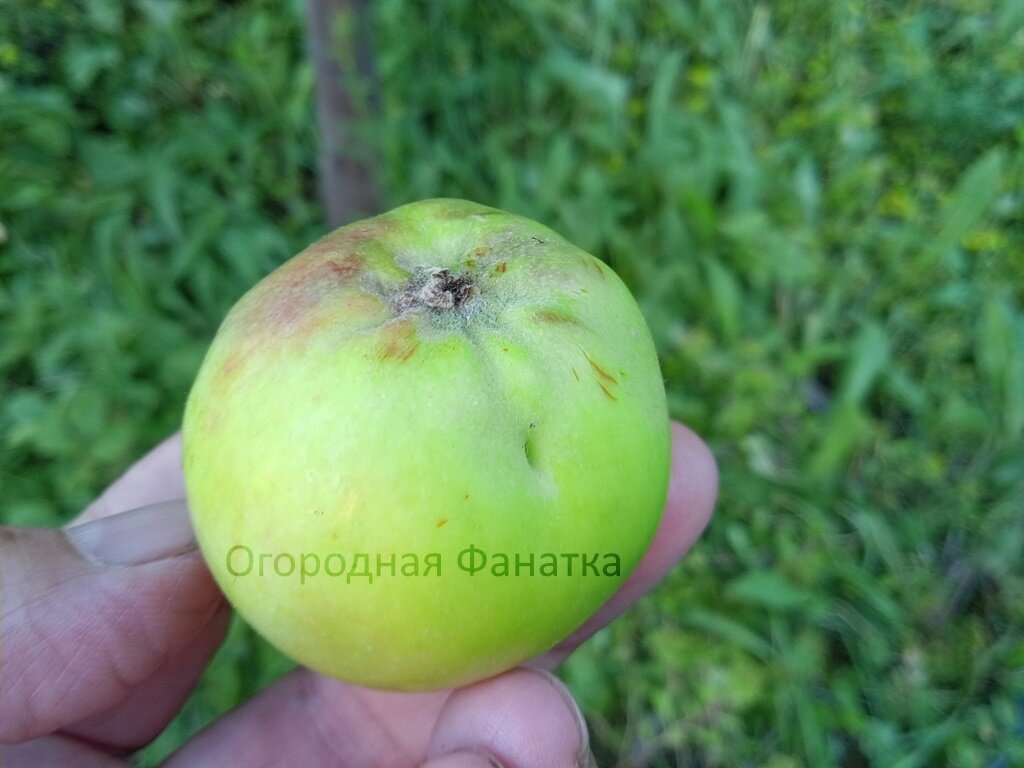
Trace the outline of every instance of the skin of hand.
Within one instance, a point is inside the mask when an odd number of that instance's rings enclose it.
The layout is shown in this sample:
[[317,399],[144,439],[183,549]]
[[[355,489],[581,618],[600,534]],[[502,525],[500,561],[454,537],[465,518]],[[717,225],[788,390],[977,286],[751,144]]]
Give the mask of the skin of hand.
[[[157,736],[180,708],[225,635],[231,613],[196,548],[184,501],[180,438],[176,434],[144,456],[64,530],[0,526],[0,608],[0,762],[5,766],[75,765],[83,768],[128,766],[127,757]],[[567,689],[550,672],[580,644],[654,586],[693,545],[709,521],[719,488],[715,461],[705,444],[689,428],[673,423],[673,466],[666,510],[653,544],[630,579],[600,611],[561,644],[527,665],[457,690],[409,694],[363,689],[298,668],[199,733],[164,763],[171,768],[202,765],[428,766],[434,768],[592,766],[586,723]]]

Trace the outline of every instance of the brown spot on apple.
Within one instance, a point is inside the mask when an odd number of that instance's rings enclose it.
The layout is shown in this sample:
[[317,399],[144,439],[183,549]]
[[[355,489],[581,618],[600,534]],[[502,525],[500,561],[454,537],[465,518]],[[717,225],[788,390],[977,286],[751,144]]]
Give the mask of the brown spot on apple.
[[245,357],[241,350],[235,350],[230,353],[225,360],[221,368],[222,377],[226,379],[236,377],[239,371],[244,362]]
[[265,294],[258,308],[262,317],[262,324],[265,328],[283,330],[292,328],[302,319],[307,316],[310,309],[316,302],[318,298],[308,282],[300,276],[290,272],[282,275],[281,279],[273,289]]
[[242,344],[229,353],[221,365],[219,372],[216,377],[216,385],[221,391],[225,391],[231,388],[240,375],[248,356],[248,350],[247,345]]
[[409,320],[400,320],[386,325],[381,331],[380,341],[378,347],[378,354],[381,361],[393,360],[399,362],[405,362],[413,356],[418,348],[419,342],[413,322]]
[[506,272],[507,268],[507,261],[503,261],[499,263],[494,267],[494,272],[497,274],[502,274]]
[[336,231],[324,239],[331,240],[335,235],[344,242],[365,242],[376,241],[394,232],[398,229],[393,221],[387,217],[376,217],[358,222]]
[[617,401],[618,399],[609,389],[603,382],[598,381],[598,385],[606,396],[613,401]]
[[585,266],[596,271],[601,278],[605,278],[605,274],[604,269],[600,261],[595,258],[586,257],[582,257],[582,260]]
[[437,520],[436,525],[437,528],[441,528],[449,522],[449,518],[441,518]]
[[599,364],[591,358],[589,354],[584,349],[583,353],[591,367],[597,375],[599,379],[603,380],[612,384],[618,384],[618,381]]
[[362,256],[355,254],[350,254],[344,257],[331,259],[325,262],[324,266],[335,278],[345,281],[349,281],[353,279],[361,273],[364,267],[365,261]]
[[255,315],[252,322],[247,321],[245,325],[267,328],[275,331],[290,330],[306,318],[313,307],[320,301],[323,285],[336,283],[333,273],[320,259],[303,254],[282,265],[257,287],[250,309]]
[[576,318],[564,311],[555,309],[546,309],[538,311],[534,314],[534,318],[540,322],[553,323],[573,324],[577,322]]

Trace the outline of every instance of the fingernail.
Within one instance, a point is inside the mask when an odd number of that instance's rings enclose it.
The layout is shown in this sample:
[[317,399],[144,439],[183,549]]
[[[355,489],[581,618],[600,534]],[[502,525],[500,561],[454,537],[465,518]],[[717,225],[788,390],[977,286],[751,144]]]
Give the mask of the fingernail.
[[65,535],[73,546],[86,558],[95,563],[107,565],[139,565],[183,553],[195,547],[196,543],[185,499],[157,503],[101,518],[65,529]]
[[580,744],[574,765],[580,768],[596,768],[596,762],[590,749],[589,740],[589,731],[585,718],[572,694],[559,678],[547,670],[535,667],[529,667],[530,671],[537,673],[546,679],[559,693],[569,708],[576,716],[580,738]]
[[435,758],[421,765],[420,768],[505,768],[497,759],[490,755],[474,751],[459,751],[439,758]]

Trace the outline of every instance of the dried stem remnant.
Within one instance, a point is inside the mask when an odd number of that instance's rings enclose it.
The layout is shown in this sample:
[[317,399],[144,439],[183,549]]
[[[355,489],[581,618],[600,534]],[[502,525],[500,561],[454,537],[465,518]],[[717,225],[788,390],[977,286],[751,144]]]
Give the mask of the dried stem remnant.
[[399,311],[408,311],[424,307],[441,310],[456,310],[465,303],[472,293],[474,283],[471,277],[465,274],[454,275],[447,268],[436,268],[414,276],[404,288],[397,303]]

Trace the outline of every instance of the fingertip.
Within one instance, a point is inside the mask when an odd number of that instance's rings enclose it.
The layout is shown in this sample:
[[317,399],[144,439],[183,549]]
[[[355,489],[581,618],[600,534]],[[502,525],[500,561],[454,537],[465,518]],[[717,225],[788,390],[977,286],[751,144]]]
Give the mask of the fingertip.
[[182,440],[180,432],[176,432],[163,440],[132,465],[76,518],[72,523],[82,523],[146,505],[186,497],[182,469]]
[[692,429],[674,420],[671,425],[673,451],[667,508],[667,514],[675,513],[678,517],[679,528],[677,535],[690,544],[696,540],[709,522],[717,500],[719,485],[719,474],[716,460],[710,448]]
[[632,597],[636,597],[655,583],[681,558],[688,552],[703,532],[711,517],[717,498],[719,481],[716,461],[709,447],[692,429],[678,422],[671,422],[672,458],[666,505],[658,530],[633,579],[624,591]]
[[547,765],[587,765],[589,758],[589,739],[584,719],[570,693],[556,677],[543,670],[520,668],[493,678],[455,691],[449,698],[437,721],[428,750],[428,758],[435,759],[465,752],[494,758],[504,767]]
[[98,518],[88,522],[74,524],[64,529],[66,538],[80,554],[91,562],[102,565],[139,565],[187,552],[197,546],[187,503],[183,498],[140,507],[132,510]]

